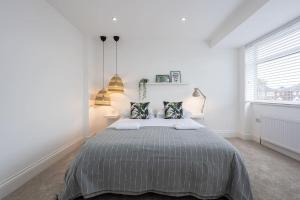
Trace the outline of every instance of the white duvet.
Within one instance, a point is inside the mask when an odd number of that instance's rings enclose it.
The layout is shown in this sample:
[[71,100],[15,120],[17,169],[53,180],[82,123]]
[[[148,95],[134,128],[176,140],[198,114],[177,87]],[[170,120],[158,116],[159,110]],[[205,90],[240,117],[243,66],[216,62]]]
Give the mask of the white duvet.
[[176,128],[177,129],[199,129],[204,127],[203,125],[189,118],[190,119],[166,119],[162,118],[142,119],[135,119],[123,118],[118,120],[108,127],[109,128],[122,129],[139,129],[140,127],[153,126],[172,127]]

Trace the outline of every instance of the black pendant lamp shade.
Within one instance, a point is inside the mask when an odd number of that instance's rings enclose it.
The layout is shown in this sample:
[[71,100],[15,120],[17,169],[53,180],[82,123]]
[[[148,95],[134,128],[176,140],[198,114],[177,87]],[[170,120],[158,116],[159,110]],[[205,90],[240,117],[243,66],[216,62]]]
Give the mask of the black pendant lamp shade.
[[110,106],[111,104],[111,102],[110,97],[108,92],[104,87],[104,43],[106,40],[106,36],[100,36],[100,38],[103,44],[103,49],[102,47],[103,53],[103,58],[102,62],[103,60],[102,67],[102,89],[97,93],[95,101],[95,105],[102,106]]

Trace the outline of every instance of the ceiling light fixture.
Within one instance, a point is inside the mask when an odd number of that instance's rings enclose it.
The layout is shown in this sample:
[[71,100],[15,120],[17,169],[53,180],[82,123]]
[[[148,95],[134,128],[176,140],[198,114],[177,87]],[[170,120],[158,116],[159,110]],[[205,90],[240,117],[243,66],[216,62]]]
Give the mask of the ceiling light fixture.
[[118,18],[114,17],[111,19],[115,22],[118,20],[116,19]]
[[182,22],[185,22],[186,20],[185,16],[184,18],[183,16],[181,19]]

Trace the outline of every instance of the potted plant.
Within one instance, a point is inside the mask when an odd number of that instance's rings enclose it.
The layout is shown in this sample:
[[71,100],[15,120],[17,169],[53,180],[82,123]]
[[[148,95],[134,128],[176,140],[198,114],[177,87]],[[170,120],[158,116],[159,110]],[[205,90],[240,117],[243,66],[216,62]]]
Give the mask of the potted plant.
[[147,90],[146,85],[149,81],[148,79],[144,79],[144,78],[140,80],[139,83],[139,97],[140,101],[144,100],[146,98]]

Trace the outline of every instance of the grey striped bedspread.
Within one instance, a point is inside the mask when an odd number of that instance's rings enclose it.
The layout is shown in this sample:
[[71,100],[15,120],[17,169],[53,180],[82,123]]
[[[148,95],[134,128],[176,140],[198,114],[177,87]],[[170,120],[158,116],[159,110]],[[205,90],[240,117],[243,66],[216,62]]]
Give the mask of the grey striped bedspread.
[[62,200],[72,200],[80,196],[87,198],[106,193],[111,193],[135,195],[151,192],[173,196],[180,196],[191,195],[200,199],[213,199],[225,196],[230,199],[235,200],[253,200],[247,171],[239,152],[226,140],[206,129],[194,130],[178,130],[168,127],[144,127],[138,130],[123,130],[107,129],[102,133],[97,134],[94,138],[89,139],[82,147],[80,152],[72,163],[65,176],[65,188],[58,198]]

